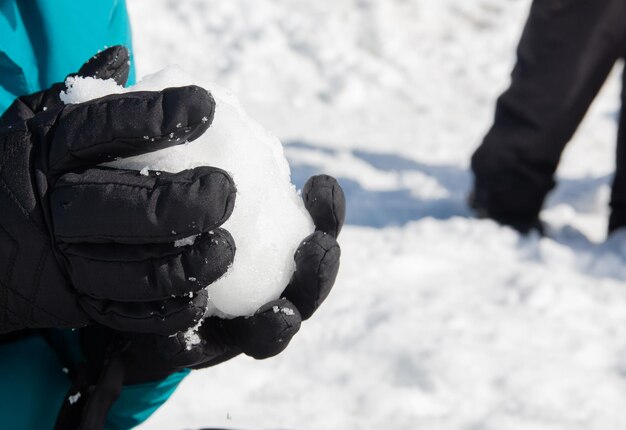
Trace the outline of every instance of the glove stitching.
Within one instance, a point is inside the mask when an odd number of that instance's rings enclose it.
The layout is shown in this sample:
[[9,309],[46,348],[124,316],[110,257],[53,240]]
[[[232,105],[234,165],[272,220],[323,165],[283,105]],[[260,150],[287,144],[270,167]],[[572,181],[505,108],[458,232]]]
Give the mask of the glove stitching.
[[[10,311],[7,305],[8,300],[8,296],[7,292],[8,288],[8,284],[6,284],[0,277],[0,309],[6,311],[0,314],[0,329],[5,327],[7,326],[8,314]],[[9,279],[10,277],[13,271],[9,271]],[[11,268],[11,261],[9,266]],[[2,330],[0,330],[1,334]]]
[[[8,327],[15,327],[16,331],[17,330],[25,328],[19,324],[21,323],[17,322],[9,323],[9,319],[7,317],[5,325],[2,325],[2,330],[0,330],[0,333],[4,332],[8,332],[13,331]],[[9,314],[14,317],[14,320],[18,321],[22,320],[18,314],[11,310],[7,308],[6,311],[7,311],[7,315]]]
[[[30,299],[30,303],[33,304],[36,302],[36,298],[38,294],[39,290],[41,286],[41,274],[43,271],[44,264],[47,258],[49,251],[49,247],[45,246],[40,254],[38,262],[35,276],[33,288],[33,292]],[[28,319],[32,324],[35,321],[34,316],[35,310],[32,306],[30,312]]]
[[61,320],[69,325],[74,325],[74,323],[62,317],[52,313],[34,303],[29,302],[28,298],[25,296],[18,290],[9,286],[8,290],[12,292],[13,294],[41,312],[53,318]]
[[[280,341],[284,341],[285,335],[285,334],[291,330],[294,326],[291,322],[288,321],[287,316],[281,313],[280,316],[282,319],[284,324],[282,329],[280,332],[278,339],[274,339]],[[288,339],[291,340],[291,338]]]
[[338,236],[339,232],[339,220],[337,216],[335,196],[335,187],[334,185],[331,189],[331,196],[332,208],[331,210],[334,222],[334,232],[328,232],[336,238]]
[[316,276],[316,283],[314,305],[314,312],[320,305],[320,296],[321,284],[320,273],[323,262],[325,258],[329,251],[324,248],[320,245],[316,243],[318,247],[324,250],[324,253],[318,264],[318,266],[315,272]]
[[15,317],[18,317],[18,314],[10,309],[8,308],[6,308],[6,312],[9,314],[10,314]]
[[318,264],[317,270],[315,271],[316,275],[316,282],[317,286],[315,290],[315,295],[316,297],[314,302],[315,310],[321,305],[320,301],[320,297],[321,289],[320,289],[322,282],[320,276],[321,268],[324,263],[326,257],[330,251],[339,246],[338,244],[334,244],[330,248],[326,249],[320,243],[312,242],[317,246],[323,250],[324,250],[324,253]]
[[[207,174],[199,176],[194,179],[176,178],[175,176],[169,177],[164,180],[160,179],[154,182],[154,186],[138,184],[130,184],[119,182],[93,182],[69,183],[58,184],[55,186],[55,190],[67,188],[90,187],[90,186],[97,187],[105,187],[110,185],[131,188],[137,188],[151,190],[168,187],[175,185],[185,185],[200,184],[202,180],[205,180],[212,176],[226,177],[226,174],[222,171],[215,169],[218,171],[213,171]],[[125,171],[121,169],[115,169],[118,170]],[[146,178],[150,180],[154,178]]]
[[55,190],[67,188],[92,187],[96,187],[101,186],[105,187],[110,185],[131,188],[137,188],[142,189],[153,190],[157,187],[152,187],[148,185],[141,185],[137,184],[133,185],[113,182],[100,182],[102,183],[92,182],[94,183],[66,184],[56,185]]
[[18,208],[22,214],[26,216],[27,219],[29,219],[30,215],[28,211],[24,208],[15,195],[8,186],[5,182],[4,178],[0,177],[0,186],[5,192],[8,196],[18,207]]
[[[164,302],[174,298],[172,297],[172,293],[161,296],[153,295],[148,298],[146,296],[140,297],[128,298],[134,296],[129,296],[125,297],[120,295],[105,297],[99,296],[94,293],[93,294],[94,288],[90,288],[88,292],[83,289],[79,289],[82,295],[94,300],[105,301],[114,301],[118,303],[130,304],[135,303],[143,303]],[[193,293],[200,293],[206,286],[198,286],[194,285],[195,290],[191,289],[191,290],[176,291],[175,298],[185,298],[184,294]],[[176,289],[171,286],[172,291]]]
[[[140,317],[128,315],[121,313],[114,309],[109,308],[109,309],[105,311],[101,311],[97,306],[90,301],[86,299],[83,303],[94,309],[98,315],[107,316],[111,315],[115,315],[121,318],[132,320],[142,321],[167,319],[185,312],[189,311],[193,308],[197,309],[201,309],[201,306],[193,305],[176,310],[170,313],[164,315],[160,314],[149,315],[144,317]],[[118,301],[112,300],[110,301],[114,302],[119,303]],[[146,302],[136,302],[139,303],[148,303]]]
[[[0,186],[5,192],[8,196],[18,207],[20,211],[28,219],[30,218],[30,214],[23,206],[9,187],[6,183],[4,178],[2,169],[3,165],[0,165]],[[5,152],[7,150],[5,147]]]
[[[8,312],[8,291],[9,287],[12,283],[13,272],[13,268],[17,257],[18,252],[17,247],[13,244],[13,248],[9,258],[7,267],[8,269],[8,273],[4,282],[0,277],[0,286],[3,288],[0,292],[0,306]],[[0,315],[0,327],[4,327],[8,319],[6,313]],[[3,229],[1,225],[0,228],[12,239],[10,240],[15,240]]]
[[165,259],[171,257],[176,257],[181,255],[184,251],[184,249],[178,253],[169,254],[163,256],[151,257],[141,260],[110,260],[100,259],[93,257],[84,256],[79,254],[76,254],[66,251],[65,254],[77,259],[81,259],[94,262],[103,263],[126,263],[124,264],[133,263],[137,263],[150,262],[156,260]]
[[[67,147],[68,150],[55,161],[50,163],[51,170],[53,170],[68,156],[86,163],[97,164],[90,160],[86,160],[77,155],[77,152],[81,152],[101,145],[106,146],[114,142],[122,141],[126,144],[129,142],[145,143],[145,140],[136,136],[123,137],[117,136],[115,138],[105,141],[96,142],[88,146],[84,146],[77,150]],[[201,122],[185,125],[184,128],[189,128],[193,129],[204,124]],[[162,139],[169,138],[169,133],[154,137],[155,143]],[[181,138],[180,144],[182,144],[186,141]],[[138,149],[136,146],[132,147]],[[105,102],[109,104],[109,101]]]
[[[72,257],[95,262],[104,263],[127,263],[131,262],[134,263],[147,262],[166,258],[175,257],[182,255],[186,251],[185,247],[175,247],[170,254],[152,257],[146,259],[138,260],[127,260],[100,259],[93,257],[86,256],[79,254],[73,253],[67,249],[64,253]],[[232,246],[228,242],[229,251],[233,252]]]
[[[31,118],[35,115],[31,108],[22,100],[26,96],[22,96],[14,100],[14,101],[0,117],[0,122],[5,123],[9,121],[9,119],[12,120],[9,124],[13,124],[17,121],[22,121],[27,120]],[[18,115],[19,107],[20,103],[28,112],[29,110],[30,116],[26,117],[22,117],[21,115]],[[10,118],[13,116],[15,118]]]
[[[185,237],[198,234],[199,233],[205,233],[212,230],[225,223],[227,217],[222,217],[221,219],[210,225],[204,230],[185,230],[182,232],[178,232],[174,235],[170,234],[171,235],[114,235],[98,236],[103,238],[112,239],[139,238],[152,239],[170,239],[180,237]],[[57,235],[57,237],[61,242],[64,239],[93,239],[95,235],[91,234],[92,235]],[[171,241],[173,244],[174,240]]]
[[7,312],[17,319],[20,320],[20,316],[15,312],[10,309],[6,308]]

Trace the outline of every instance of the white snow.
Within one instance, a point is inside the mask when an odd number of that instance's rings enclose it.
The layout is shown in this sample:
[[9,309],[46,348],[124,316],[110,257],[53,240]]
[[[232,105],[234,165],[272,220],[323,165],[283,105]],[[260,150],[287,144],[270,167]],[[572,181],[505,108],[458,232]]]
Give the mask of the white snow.
[[204,320],[202,319],[194,326],[189,328],[183,335],[185,342],[185,346],[187,350],[191,350],[194,345],[200,344],[202,340],[198,332],[199,327],[203,324]]
[[68,77],[66,80],[67,91],[62,91],[60,94],[60,98],[65,104],[78,103],[105,96],[109,94],[119,93],[123,92],[123,88],[117,85],[117,83],[112,79],[103,80],[91,77]]
[[82,393],[78,392],[77,393],[73,395],[69,395],[68,398],[69,403],[73,405],[74,404],[81,398],[81,394]]
[[174,242],[174,246],[177,247],[192,245],[194,244],[196,239],[198,236],[197,235],[193,235],[188,237],[177,240]]
[[[314,231],[314,225],[290,179],[290,170],[280,141],[247,116],[233,95],[211,83],[204,83],[174,66],[169,67],[145,77],[138,84],[126,89],[116,85],[114,81],[76,77],[67,79],[67,91],[62,93],[61,98],[66,103],[80,103],[109,94],[161,89],[196,84],[208,89],[216,100],[216,110],[213,122],[208,131],[194,141],[151,153],[107,163],[111,167],[138,169],[142,175],[149,175],[148,169],[175,172],[199,166],[212,166],[222,168],[230,173],[237,187],[237,196],[233,213],[223,226],[233,236],[237,249],[234,261],[226,274],[208,287],[210,301],[206,316],[217,315],[227,317],[250,315],[267,302],[278,298],[287,285],[295,269],[294,253],[302,240]],[[193,244],[192,238],[184,238],[175,241],[176,247]],[[173,131],[168,138],[174,139]],[[209,118],[203,117],[205,123]]]
[[259,429],[286,428],[302,430],[369,429],[417,430],[601,430],[626,428],[626,237],[622,234],[605,241],[608,194],[613,166],[621,68],[615,71],[566,152],[559,170],[559,184],[542,215],[549,225],[550,238],[522,238],[512,230],[470,217],[464,201],[471,182],[467,162],[491,122],[495,98],[505,88],[530,0],[239,0],[129,1],[139,74],[156,70],[173,61],[192,73],[201,72],[232,89],[250,114],[285,142],[295,184],[300,186],[309,175],[322,171],[338,176],[348,197],[348,223],[341,236],[342,266],[334,291],[316,314],[303,327],[283,354],[262,362],[243,357],[192,374],[141,429],[222,427]]

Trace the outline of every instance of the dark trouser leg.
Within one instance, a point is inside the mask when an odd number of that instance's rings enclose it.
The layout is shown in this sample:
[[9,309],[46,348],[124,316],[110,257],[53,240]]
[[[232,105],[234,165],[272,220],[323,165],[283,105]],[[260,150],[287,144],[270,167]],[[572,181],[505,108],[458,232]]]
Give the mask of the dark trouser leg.
[[472,165],[476,180],[477,202],[489,216],[506,224],[515,225],[536,220],[546,195],[554,185],[553,176],[562,152],[616,61],[624,53],[624,34],[626,30],[626,0],[535,0],[518,46],[518,60],[512,74],[511,87],[498,99],[494,124],[473,156]]
[[619,120],[616,155],[616,167],[611,196],[611,212],[608,229],[610,233],[618,228],[626,226],[626,69],[622,76],[621,110]]

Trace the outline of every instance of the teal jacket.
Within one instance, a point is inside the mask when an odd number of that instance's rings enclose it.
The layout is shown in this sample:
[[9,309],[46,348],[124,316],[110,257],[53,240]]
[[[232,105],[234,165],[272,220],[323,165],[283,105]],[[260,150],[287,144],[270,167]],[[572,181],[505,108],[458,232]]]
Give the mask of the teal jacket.
[[[0,0],[0,112],[5,111],[15,97],[47,88],[52,84],[63,80],[67,74],[78,70],[84,61],[107,46],[121,44],[131,48],[131,33],[125,2],[121,0],[97,0],[84,2],[77,0]],[[132,72],[129,80],[135,80]]]
[[[135,78],[132,57],[130,24],[124,0],[0,0],[0,115],[16,97],[38,91],[64,79],[67,74],[77,71],[86,59],[105,47],[120,44],[125,45],[131,52],[131,73],[128,83],[133,83]],[[16,341],[0,344],[0,429],[53,429],[58,411],[70,387],[70,382],[56,354],[40,336],[30,336]],[[107,429],[129,429],[141,423],[165,402],[188,372],[179,372],[161,381],[124,387],[121,395],[108,414]],[[62,333],[75,345],[76,359],[81,359],[78,338],[71,331]]]
[[[10,342],[0,344],[0,429],[41,430],[53,429],[60,409],[71,386],[71,382],[67,375],[68,370],[60,360],[58,355],[41,336],[33,335]],[[144,421],[168,399],[189,371],[175,373],[160,381],[124,386],[120,396],[110,409],[105,427],[106,430],[120,430],[133,428]],[[57,332],[57,336],[62,336],[73,351],[65,351],[75,364],[82,358],[77,331],[66,330]]]

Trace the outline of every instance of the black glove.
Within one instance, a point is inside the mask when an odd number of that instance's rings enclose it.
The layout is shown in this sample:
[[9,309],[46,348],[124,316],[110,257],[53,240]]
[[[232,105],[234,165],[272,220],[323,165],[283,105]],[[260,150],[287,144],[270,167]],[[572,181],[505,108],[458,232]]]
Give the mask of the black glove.
[[324,175],[309,178],[302,193],[305,204],[316,226],[316,231],[302,242],[295,254],[296,270],[282,297],[265,305],[252,316],[229,319],[210,317],[205,319],[197,332],[199,343],[193,344],[185,339],[185,332],[172,337],[145,334],[117,333],[107,328],[95,326],[82,330],[82,344],[90,365],[98,369],[112,344],[123,345],[121,355],[125,368],[124,383],[129,384],[159,380],[176,371],[186,368],[198,369],[215,365],[232,358],[241,353],[260,359],[273,356],[284,350],[300,327],[301,321],[309,318],[326,298],[332,288],[339,268],[340,250],[336,238],[342,227],[345,215],[345,198],[342,190],[334,178]]
[[[190,300],[185,294],[209,284],[221,276],[233,261],[235,246],[228,232],[218,228],[231,214],[235,198],[235,188],[229,175],[220,169],[203,167],[178,173],[152,172],[145,176],[133,171],[100,167],[99,163],[150,152],[196,139],[210,126],[216,104],[208,91],[195,86],[169,88],[159,92],[137,92],[108,96],[84,103],[64,106],[58,98],[64,84],[60,83],[47,90],[17,99],[0,119],[0,333],[26,328],[45,327],[82,327],[93,321],[118,330],[170,334],[196,324],[208,304],[206,293],[203,289]],[[112,47],[95,56],[80,69],[78,75],[114,79],[123,86],[128,75],[128,52],[123,47]],[[192,246],[176,247],[173,242],[192,235],[200,235]]]

